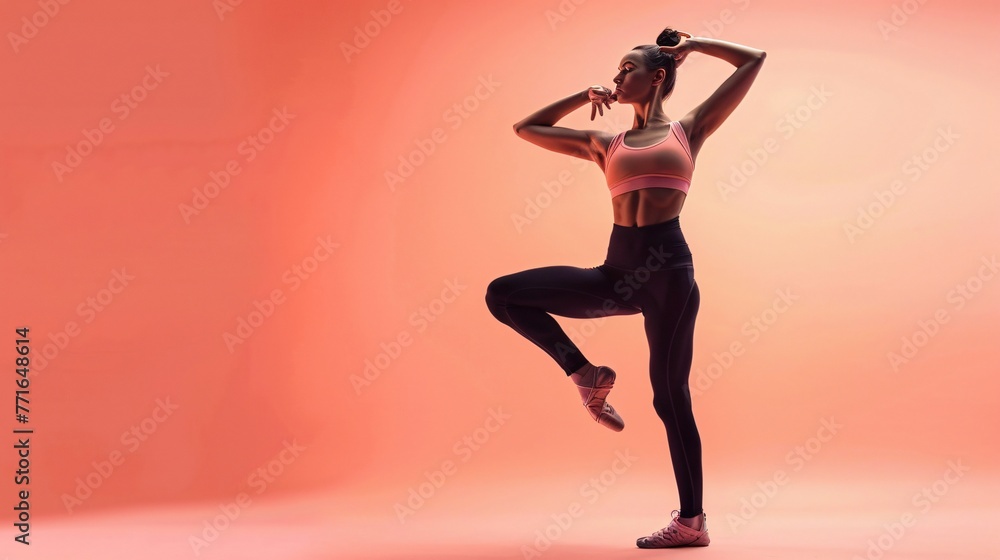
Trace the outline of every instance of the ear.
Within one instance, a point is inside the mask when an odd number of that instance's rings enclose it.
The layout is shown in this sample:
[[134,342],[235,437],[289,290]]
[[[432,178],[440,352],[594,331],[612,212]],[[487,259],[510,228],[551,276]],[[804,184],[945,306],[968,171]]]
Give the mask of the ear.
[[666,73],[665,69],[661,68],[657,68],[654,72],[653,79],[651,85],[658,87],[662,83],[665,81]]

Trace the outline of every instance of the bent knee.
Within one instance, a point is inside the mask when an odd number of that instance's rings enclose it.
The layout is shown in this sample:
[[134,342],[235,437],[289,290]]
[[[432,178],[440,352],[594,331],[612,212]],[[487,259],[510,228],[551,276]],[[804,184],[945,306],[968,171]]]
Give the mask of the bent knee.
[[505,276],[501,276],[493,280],[488,284],[485,295],[485,301],[488,307],[492,308],[506,305],[508,296],[511,290],[510,285]]
[[487,302],[505,304],[508,296],[513,291],[514,287],[510,274],[493,279],[487,286],[485,297]]

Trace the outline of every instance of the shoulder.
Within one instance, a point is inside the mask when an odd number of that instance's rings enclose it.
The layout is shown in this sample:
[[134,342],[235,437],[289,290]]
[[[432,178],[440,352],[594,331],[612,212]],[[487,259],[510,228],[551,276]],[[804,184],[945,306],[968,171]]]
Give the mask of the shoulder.
[[691,139],[691,134],[693,131],[695,126],[694,117],[694,113],[689,113],[683,117],[673,122],[680,124],[680,128],[682,129],[686,139],[689,140]]
[[588,130],[588,135],[591,140],[591,145],[594,160],[602,170],[605,170],[607,161],[617,144],[621,142],[624,132],[616,133],[594,130]]
[[704,137],[702,137],[695,121],[696,114],[693,111],[675,122],[679,124],[692,155],[692,159],[696,157],[704,141]]
[[589,130],[588,133],[591,139],[592,147],[598,152],[607,155],[608,152],[619,139],[623,136],[625,131],[617,133],[613,133],[607,131]]
[[606,131],[590,130],[588,132],[591,137],[593,142],[603,145],[605,148],[615,139],[619,136],[623,135],[625,131],[618,133],[614,133]]

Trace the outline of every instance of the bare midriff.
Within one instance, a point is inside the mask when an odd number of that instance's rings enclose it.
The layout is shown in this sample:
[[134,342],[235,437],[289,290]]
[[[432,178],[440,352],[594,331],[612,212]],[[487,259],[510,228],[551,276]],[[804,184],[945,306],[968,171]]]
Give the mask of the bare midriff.
[[613,208],[614,223],[628,227],[652,225],[670,220],[678,216],[680,212],[687,194],[678,189],[660,188],[646,188],[623,193],[611,199]]

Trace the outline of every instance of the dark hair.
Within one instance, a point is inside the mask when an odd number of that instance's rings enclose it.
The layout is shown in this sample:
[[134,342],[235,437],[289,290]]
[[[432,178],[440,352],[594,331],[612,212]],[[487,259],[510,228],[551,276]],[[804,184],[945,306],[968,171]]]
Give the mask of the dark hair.
[[663,87],[662,99],[668,96],[674,88],[676,77],[676,65],[674,57],[659,50],[659,46],[674,46],[680,43],[681,37],[677,31],[668,27],[663,30],[657,37],[655,45],[643,45],[637,46],[632,50],[640,50],[648,70],[654,70],[661,68],[665,69],[666,75]]

